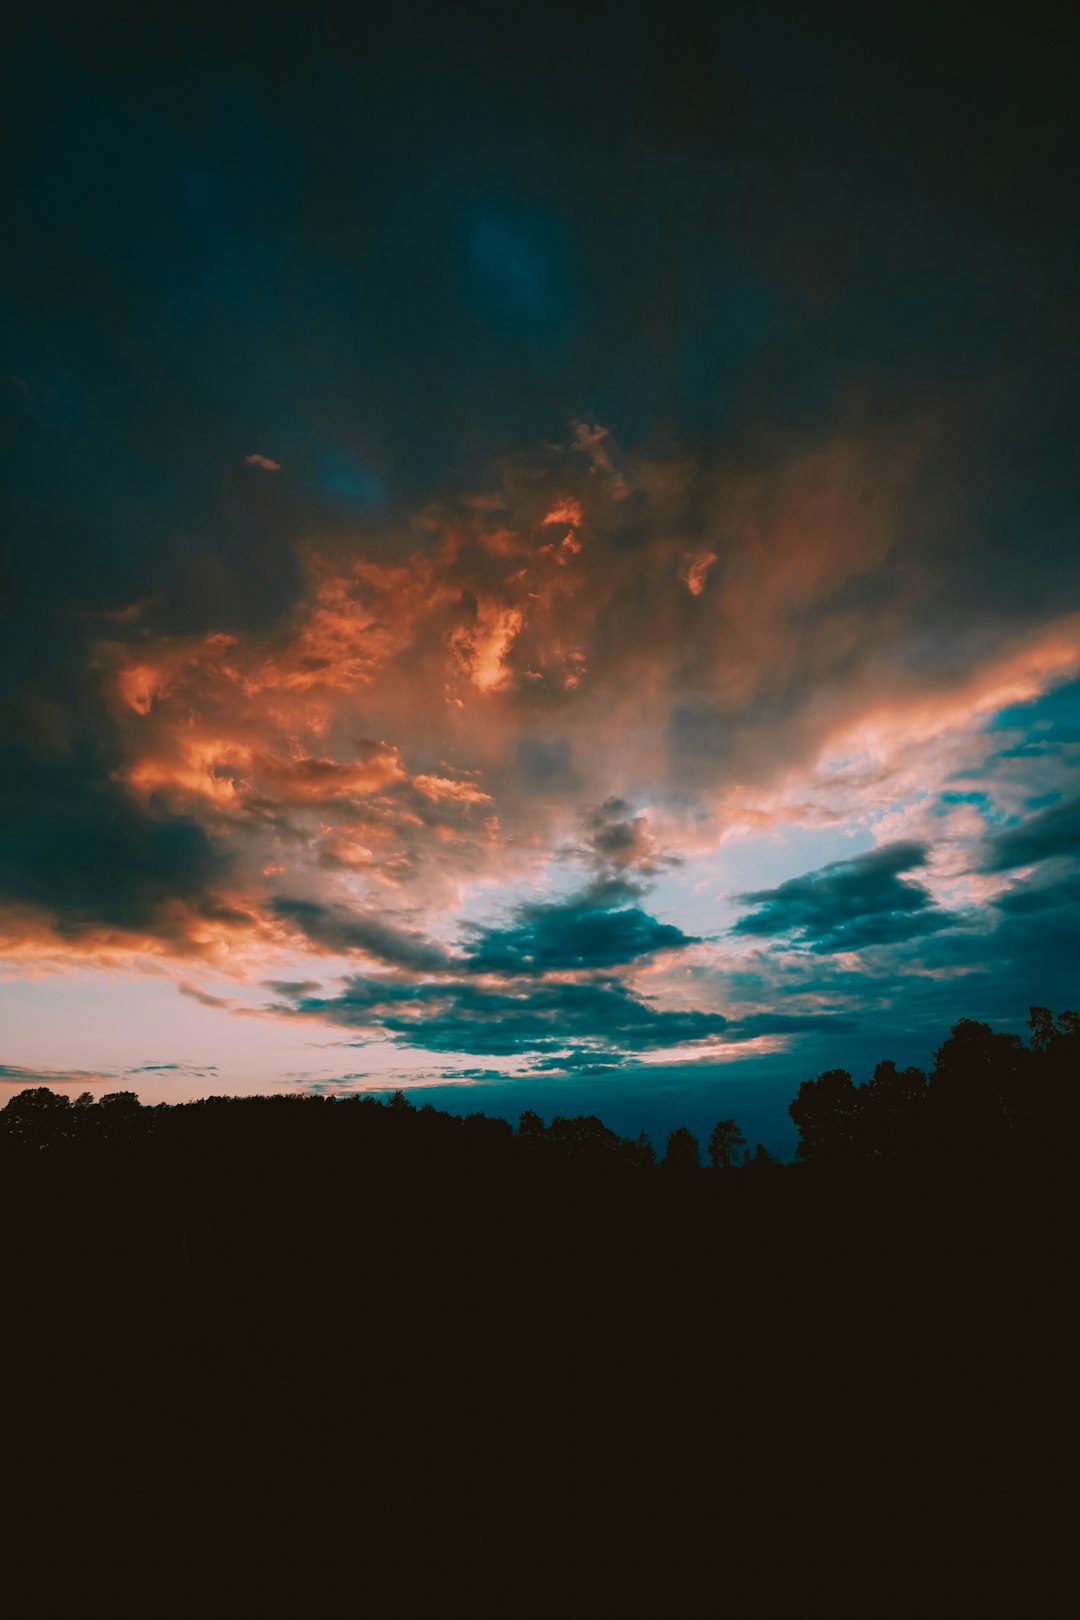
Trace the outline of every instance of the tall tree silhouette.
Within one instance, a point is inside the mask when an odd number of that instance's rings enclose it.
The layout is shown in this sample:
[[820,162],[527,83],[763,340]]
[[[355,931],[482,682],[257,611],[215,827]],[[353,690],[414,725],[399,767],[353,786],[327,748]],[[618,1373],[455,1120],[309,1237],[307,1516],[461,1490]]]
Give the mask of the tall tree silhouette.
[[621,1145],[621,1156],[624,1163],[635,1169],[655,1169],[657,1164],[656,1150],[644,1129],[636,1139],[628,1138],[624,1139]]
[[612,1162],[620,1150],[620,1138],[595,1116],[582,1116],[567,1118],[558,1116],[552,1120],[549,1135],[553,1147],[567,1160],[598,1165]]
[[851,1164],[861,1157],[860,1122],[861,1106],[851,1074],[844,1069],[833,1069],[820,1074],[817,1079],[803,1083],[788,1110],[800,1133],[798,1156],[802,1161],[838,1165]]
[[859,1087],[861,1151],[864,1157],[888,1160],[909,1159],[921,1149],[926,1124],[926,1109],[929,1095],[925,1073],[912,1066],[902,1071],[891,1061],[883,1061],[876,1066],[872,1080],[864,1087]]
[[709,1160],[712,1167],[727,1169],[731,1167],[737,1152],[746,1147],[746,1139],[734,1120],[729,1118],[717,1122],[709,1136],[708,1143]]
[[44,1149],[55,1146],[72,1136],[74,1128],[71,1099],[44,1086],[36,1086],[13,1096],[1,1113],[3,1133],[10,1140],[29,1148]]
[[540,1148],[545,1144],[546,1130],[543,1119],[533,1110],[526,1110],[520,1115],[517,1135],[521,1141],[533,1148]]
[[679,1126],[667,1136],[666,1152],[661,1168],[677,1172],[687,1172],[700,1168],[700,1151],[698,1142],[688,1128]]
[[949,1155],[966,1155],[993,1159],[1015,1148],[1030,1122],[1035,1053],[1016,1034],[996,1032],[987,1024],[962,1017],[953,1027],[949,1037],[935,1054],[931,1082],[931,1097],[936,1117],[935,1134],[941,1150]]
[[1080,1014],[1067,1010],[1055,1020],[1049,1009],[1032,1006],[1029,1010],[1029,1026],[1031,1030],[1031,1046],[1041,1069],[1034,1126],[1042,1134],[1059,1128],[1055,1122],[1075,1108],[1076,1077],[1080,1072]]

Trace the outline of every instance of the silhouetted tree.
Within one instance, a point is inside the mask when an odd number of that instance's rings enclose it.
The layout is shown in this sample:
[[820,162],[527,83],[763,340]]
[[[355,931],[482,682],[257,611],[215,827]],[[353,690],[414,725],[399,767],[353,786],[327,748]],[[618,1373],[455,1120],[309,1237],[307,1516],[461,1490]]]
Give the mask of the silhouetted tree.
[[131,1141],[144,1134],[151,1124],[153,1118],[151,1111],[142,1107],[137,1094],[130,1092],[105,1093],[101,1098],[92,1117],[95,1129],[100,1138],[114,1142]]
[[864,1157],[894,1161],[911,1159],[921,1149],[925,1127],[928,1095],[926,1075],[915,1066],[900,1071],[893,1061],[883,1061],[876,1066],[872,1080],[859,1090],[861,1150]]
[[1031,1125],[1041,1141],[1059,1139],[1063,1145],[1073,1139],[1071,1124],[1063,1128],[1063,1122],[1075,1117],[1077,1078],[1080,1074],[1080,1015],[1073,1011],[1065,1011],[1054,1021],[1046,1008],[1031,1008],[1032,1047],[1036,1050],[1039,1069],[1036,1104]]
[[1054,1040],[1056,1033],[1054,1017],[1050,1009],[1039,1006],[1031,1006],[1029,1010],[1028,1024],[1031,1031],[1031,1046],[1034,1051],[1046,1052]]
[[672,1171],[687,1171],[700,1169],[700,1151],[698,1141],[686,1127],[679,1127],[668,1134],[665,1155],[661,1168]]
[[70,1137],[73,1128],[71,1099],[44,1086],[35,1086],[18,1094],[10,1100],[0,1114],[0,1130],[12,1141],[27,1147],[42,1149],[53,1146]]
[[553,1148],[567,1161],[588,1162],[596,1165],[613,1162],[620,1148],[620,1138],[595,1116],[579,1116],[572,1118],[555,1117],[552,1121],[548,1137]]
[[949,1038],[935,1054],[930,1087],[935,1119],[935,1134],[941,1150],[949,1155],[997,1157],[1014,1143],[1030,1122],[1033,1063],[1036,1057],[1017,1034],[996,1032],[985,1023],[962,1018],[953,1026]]
[[717,1122],[709,1136],[708,1147],[710,1163],[713,1168],[731,1168],[737,1152],[746,1146],[745,1137],[733,1119],[725,1119]]
[[657,1162],[655,1150],[646,1132],[642,1130],[636,1139],[624,1138],[620,1145],[620,1156],[626,1165],[634,1169],[655,1169]]
[[1032,1051],[1037,1054],[1040,1067],[1040,1124],[1045,1126],[1049,1118],[1069,1108],[1080,1067],[1080,1015],[1072,1011],[1065,1011],[1055,1020],[1048,1008],[1034,1007],[1028,1009]]
[[519,1118],[518,1133],[519,1140],[533,1150],[541,1149],[544,1145],[546,1137],[546,1128],[543,1120],[534,1110],[524,1110]]
[[789,1109],[790,1116],[798,1128],[800,1136],[798,1155],[803,1162],[850,1166],[861,1157],[860,1124],[860,1101],[849,1072],[840,1068],[822,1073],[816,1080],[803,1082]]

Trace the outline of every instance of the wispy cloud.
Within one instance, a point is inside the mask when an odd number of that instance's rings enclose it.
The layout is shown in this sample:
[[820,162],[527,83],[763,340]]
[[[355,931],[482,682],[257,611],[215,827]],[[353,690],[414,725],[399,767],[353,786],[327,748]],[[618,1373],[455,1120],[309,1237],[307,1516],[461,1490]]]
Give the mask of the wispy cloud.
[[91,1070],[59,1069],[28,1066],[0,1064],[0,1085],[16,1084],[29,1085],[43,1084],[48,1086],[70,1084],[93,1085],[114,1081],[118,1076],[114,1073]]
[[204,1007],[216,1009],[228,1009],[236,1005],[233,1000],[215,996],[198,988],[198,987],[185,982],[180,982],[177,987],[180,994],[197,1002]]
[[219,1068],[211,1064],[195,1064],[184,1062],[152,1062],[134,1066],[110,1069],[88,1070],[15,1065],[0,1065],[0,1084],[47,1085],[116,1085],[148,1075],[174,1076],[179,1079],[206,1079],[216,1077]]

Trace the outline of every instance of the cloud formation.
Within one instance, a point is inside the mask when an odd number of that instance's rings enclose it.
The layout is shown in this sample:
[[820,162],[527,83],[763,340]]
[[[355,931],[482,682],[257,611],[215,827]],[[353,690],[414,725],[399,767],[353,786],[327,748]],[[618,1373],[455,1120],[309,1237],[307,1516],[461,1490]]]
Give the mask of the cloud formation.
[[[1080,620],[1073,614],[952,643],[947,661],[915,657],[920,634],[901,516],[923,453],[918,444],[840,436],[752,478],[715,464],[630,457],[596,427],[539,456],[509,458],[489,494],[429,506],[410,534],[328,536],[301,546],[305,585],[282,617],[246,631],[162,632],[138,605],[100,628],[91,648],[111,769],[99,783],[84,756],[25,757],[7,868],[10,947],[32,960],[78,953],[110,962],[148,953],[198,960],[248,980],[274,973],[277,1014],[344,1024],[410,1048],[541,1057],[576,1068],[671,1048],[690,1060],[714,1041],[789,1040],[857,1014],[859,995],[835,978],[788,1010],[784,959],[887,953],[955,934],[936,960],[964,966],[989,938],[969,920],[989,904],[1020,950],[1020,923],[1052,898],[1007,876],[1069,847],[1075,798],[1033,807],[1016,798],[1030,765],[1010,719],[1080,664]],[[740,894],[742,916],[687,928],[642,902],[724,848],[793,829],[861,826],[878,847]],[[367,969],[327,992],[310,968],[360,957]],[[1061,718],[1042,729],[1064,784],[1073,743]],[[183,982],[180,991],[208,1009],[253,1016],[253,1007]],[[741,954],[766,945],[774,964],[750,993]],[[708,525],[708,568],[686,575],[689,535]],[[47,790],[82,771],[77,810]],[[1003,821],[987,822],[1001,792],[1013,795]],[[887,567],[896,588],[883,598],[872,581]],[[997,751],[980,738],[995,711]],[[574,867],[589,874],[583,887],[565,888]],[[504,894],[500,918],[479,901]]]
[[585,1043],[595,1051],[633,1052],[697,1042],[726,1030],[729,1021],[719,1013],[659,1009],[617,979],[601,976],[584,981],[556,980],[538,983],[531,979],[494,987],[461,980],[417,982],[358,976],[346,980],[340,992],[332,996],[298,994],[278,1010],[342,1025],[371,1034],[386,1033],[403,1045],[434,1052],[484,1053],[504,1056],[561,1051]]
[[786,939],[790,944],[819,953],[848,951],[920,937],[952,925],[955,920],[935,906],[931,895],[923,886],[900,875],[926,865],[927,849],[916,843],[895,843],[787,881],[772,890],[743,893],[739,900],[757,907],[736,922],[733,933]]
[[618,879],[602,879],[563,901],[522,903],[516,908],[512,922],[504,926],[469,924],[464,958],[470,971],[498,975],[531,974],[603,969],[626,965],[661,952],[678,951],[700,942],[674,925],[662,923],[626,901],[640,891]]
[[361,12],[305,35],[305,73],[295,75],[295,34],[191,15],[129,29],[99,16],[27,14],[7,101],[19,121],[10,234],[20,244],[0,322],[15,383],[2,393],[9,614],[0,648],[0,954],[31,1009],[54,973],[166,974],[178,1010],[254,1040],[250,986],[272,982],[290,1028],[368,1020],[364,1039],[503,1042],[504,1052],[600,1071],[644,1051],[770,1040],[772,1058],[844,1020],[882,1028],[901,1001],[914,1028],[964,991],[991,1007],[994,973],[1048,1001],[1076,977],[1076,772],[1080,759],[1080,553],[1072,541],[1076,497],[1075,144],[1063,38],[1042,30],[1037,53],[988,20],[977,34],[936,7],[905,11],[903,27],[825,29],[805,6],[695,8],[612,34],[601,9],[576,15],[576,49],[533,11],[504,19],[422,3],[378,25],[378,75]]
[[1019,824],[995,833],[987,842],[987,871],[1002,872],[1062,857],[1075,861],[1080,851],[1080,795],[1036,811]]
[[268,905],[272,914],[300,932],[309,944],[333,953],[346,954],[359,951],[384,964],[419,972],[437,971],[448,965],[448,955],[440,946],[416,932],[397,927],[380,917],[353,912],[343,905],[326,905],[313,901],[278,895],[270,898]]

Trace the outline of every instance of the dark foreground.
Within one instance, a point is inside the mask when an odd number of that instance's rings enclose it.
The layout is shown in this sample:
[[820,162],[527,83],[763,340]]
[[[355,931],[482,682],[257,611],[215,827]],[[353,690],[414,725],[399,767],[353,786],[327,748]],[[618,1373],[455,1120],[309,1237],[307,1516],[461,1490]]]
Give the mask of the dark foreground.
[[1038,1612],[1061,1527],[1054,1490],[1072,1279],[1064,1256],[1062,1167],[838,1175],[798,1169],[609,1175],[509,1152],[439,1158],[384,1134],[377,1151],[298,1129],[299,1114],[280,1107],[274,1129],[151,1137],[7,1152],[4,1162],[8,1559],[17,1558],[26,1517],[52,1530],[57,1554],[42,1579],[70,1575],[71,1533],[92,1519],[91,1590],[107,1547],[117,1608],[129,1559],[151,1557],[157,1593],[206,1607],[204,1559],[227,1555],[210,1608],[271,1608],[301,1581],[291,1606],[322,1612],[321,1582],[343,1564],[355,1584],[349,1606],[378,1612],[589,1613],[721,1611],[748,1589],[762,1605],[875,1614],[1017,1602]]

